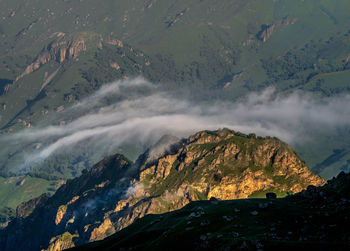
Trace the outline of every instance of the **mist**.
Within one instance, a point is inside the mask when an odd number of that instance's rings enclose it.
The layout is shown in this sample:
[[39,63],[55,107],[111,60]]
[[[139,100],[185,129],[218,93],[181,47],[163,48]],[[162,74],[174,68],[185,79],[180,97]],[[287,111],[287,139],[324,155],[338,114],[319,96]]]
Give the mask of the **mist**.
[[14,134],[2,137],[1,142],[10,145],[31,146],[22,154],[23,162],[18,170],[25,168],[55,155],[64,153],[69,154],[73,153],[75,149],[86,147],[106,155],[125,145],[133,145],[144,148],[153,144],[166,134],[182,138],[202,130],[214,130],[222,128],[228,128],[245,133],[255,133],[261,136],[275,136],[292,145],[310,140],[316,135],[348,127],[350,123],[350,96],[346,95],[330,98],[323,98],[297,92],[286,94],[278,94],[272,86],[259,93],[251,93],[234,102],[203,102],[203,104],[193,102],[189,99],[177,96],[160,90],[153,84],[142,78],[138,77],[114,82],[103,86],[97,92],[62,112],[54,114],[48,126],[47,121]]

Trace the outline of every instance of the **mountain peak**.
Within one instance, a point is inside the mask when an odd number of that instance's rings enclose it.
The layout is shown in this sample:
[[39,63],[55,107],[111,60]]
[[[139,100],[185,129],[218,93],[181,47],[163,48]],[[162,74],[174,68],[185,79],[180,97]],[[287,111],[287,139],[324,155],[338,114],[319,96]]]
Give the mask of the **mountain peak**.
[[[257,137],[253,134],[247,135],[227,129],[213,131],[202,131],[182,140],[175,141],[174,137],[165,137],[155,147],[166,144],[168,149],[150,160],[149,153],[153,150],[149,150],[133,164],[122,155],[117,154],[106,158],[94,166],[90,171],[86,171],[79,177],[68,181],[53,196],[33,210],[26,218],[16,219],[0,234],[0,247],[4,249],[18,245],[22,248],[28,249],[26,242],[27,235],[35,239],[30,241],[31,245],[35,243],[52,247],[59,246],[69,247],[91,241],[103,239],[113,233],[126,227],[131,224],[137,219],[149,214],[159,214],[179,209],[192,201],[207,200],[214,197],[220,200],[237,199],[256,197],[265,197],[266,192],[275,192],[279,196],[299,192],[311,185],[318,186],[326,183],[323,179],[312,172],[288,145],[275,138],[265,137]],[[15,234],[19,223],[22,227],[23,235]],[[47,226],[45,232],[39,230],[43,223]],[[62,242],[69,235],[70,243]],[[9,240],[13,241],[10,246],[4,246]],[[37,229],[37,234],[32,236],[33,229]]]

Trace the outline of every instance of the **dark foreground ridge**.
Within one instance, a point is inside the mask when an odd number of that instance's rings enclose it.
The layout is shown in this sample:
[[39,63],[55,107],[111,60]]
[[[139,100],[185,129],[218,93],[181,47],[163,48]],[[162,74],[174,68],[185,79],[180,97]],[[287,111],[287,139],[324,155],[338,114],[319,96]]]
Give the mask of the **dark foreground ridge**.
[[323,187],[310,186],[300,193],[281,199],[252,199],[220,201],[213,198],[209,201],[201,201],[193,202],[179,210],[161,215],[148,215],[126,228],[102,241],[95,242],[79,247],[71,249],[72,251],[95,250],[261,250],[350,250],[350,244],[350,187],[350,174],[340,173],[337,178],[332,179]]

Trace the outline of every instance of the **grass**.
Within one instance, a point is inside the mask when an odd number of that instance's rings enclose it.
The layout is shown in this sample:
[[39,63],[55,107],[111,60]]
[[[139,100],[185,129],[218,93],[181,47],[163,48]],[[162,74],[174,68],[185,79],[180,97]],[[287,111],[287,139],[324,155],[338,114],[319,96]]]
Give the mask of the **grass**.
[[[108,66],[108,60],[117,60],[121,64],[126,75],[133,75],[136,71],[132,63],[138,58],[129,51],[128,59],[121,59],[115,47],[104,45],[104,50],[98,50],[96,46],[99,37],[120,39],[129,44],[136,50],[142,51],[151,62],[149,69],[140,72],[152,81],[161,83],[169,89],[175,89],[182,85],[187,93],[192,93],[195,101],[209,103],[218,99],[234,100],[251,91],[257,91],[271,84],[276,85],[279,91],[288,92],[299,89],[328,96],[349,91],[348,83],[349,69],[340,69],[350,52],[348,18],[350,4],[348,0],[296,1],[292,0],[282,1],[259,0],[247,1],[236,0],[198,1],[193,0],[169,1],[155,1],[149,9],[143,2],[134,0],[124,0],[120,1],[106,0],[102,9],[98,2],[90,0],[82,2],[60,1],[49,2],[42,0],[32,3],[22,0],[16,1],[3,1],[0,13],[2,20],[0,27],[0,79],[14,80],[54,38],[54,32],[63,32],[73,37],[86,31],[91,39],[87,39],[88,50],[79,56],[79,61],[70,61],[63,64],[59,73],[45,89],[45,96],[38,95],[46,72],[54,72],[60,65],[56,62],[51,62],[32,74],[12,85],[8,93],[0,96],[0,104],[7,103],[6,111],[0,110],[0,127],[7,126],[1,133],[15,132],[25,128],[17,119],[29,120],[34,126],[47,119],[41,112],[47,109],[52,114],[58,106],[64,105],[66,109],[76,101],[90,94],[99,86],[121,76]],[[349,131],[329,141],[325,135],[317,135],[317,141],[297,148],[298,152],[310,167],[314,167],[331,155],[334,149],[349,148],[344,139],[349,137]],[[42,178],[51,174],[64,178],[78,175],[81,169],[98,160],[103,154],[88,154],[84,160],[73,165],[73,171],[67,169],[67,163],[51,162],[49,169],[46,165],[40,168]],[[11,148],[3,143],[0,147],[9,151],[0,157],[1,171],[6,174],[12,173],[28,146]],[[261,29],[261,25],[269,25],[286,17],[296,18],[295,24],[278,28],[266,43],[256,40],[256,35]],[[347,165],[349,155],[319,171],[327,178],[334,175]],[[288,76],[290,72],[295,78],[278,79],[269,74],[263,62],[271,63],[279,57],[283,58],[288,52],[293,56],[285,59],[283,64],[278,60],[273,70],[276,76]],[[220,81],[240,72],[242,76],[234,80],[228,88],[223,89]],[[92,69],[98,74],[96,83],[84,78],[84,74]],[[319,72],[307,82],[304,80],[314,73],[313,64],[327,68]],[[180,20],[171,27],[167,26],[166,21],[172,20],[178,16]],[[75,97],[71,103],[64,99],[67,94]],[[18,151],[19,155],[9,159],[7,155]],[[305,50],[306,46],[315,46],[314,50]],[[215,145],[202,145],[208,150]],[[294,56],[298,57],[300,61],[292,62]],[[278,68],[281,64],[287,68]],[[254,40],[250,43],[246,43],[250,39]]]
[[44,179],[28,177],[29,176],[23,177],[16,177],[6,178],[0,177],[0,210],[6,207],[10,208],[14,210],[20,203],[25,202],[36,197],[37,197],[46,192],[54,192],[56,189],[57,181],[49,181]]
[[250,195],[249,198],[254,199],[261,199],[266,198],[266,193],[275,193],[277,196],[277,198],[283,198],[287,196],[289,194],[287,193],[288,192],[275,190],[271,189],[273,190],[269,189],[271,190],[261,191],[257,191]]

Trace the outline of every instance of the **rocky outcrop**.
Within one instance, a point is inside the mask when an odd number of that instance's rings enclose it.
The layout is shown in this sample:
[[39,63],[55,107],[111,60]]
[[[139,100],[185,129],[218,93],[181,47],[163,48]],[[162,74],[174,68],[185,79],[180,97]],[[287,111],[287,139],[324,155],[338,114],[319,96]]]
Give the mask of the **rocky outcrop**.
[[74,247],[75,246],[73,240],[73,238],[78,237],[77,235],[73,235],[68,232],[65,232],[65,233],[59,236],[55,237],[51,239],[49,247],[45,250],[48,251],[58,251],[63,250]]
[[293,24],[298,20],[295,19],[285,18],[282,20],[280,20],[273,23],[269,25],[265,25],[265,24],[261,26],[261,29],[257,35],[257,38],[262,41],[265,42],[271,37],[273,33],[281,27],[286,26]]
[[43,49],[34,61],[34,62],[27,66],[23,73],[16,77],[15,82],[16,82],[25,76],[37,70],[42,66],[46,64],[51,61],[56,61],[61,64],[65,61],[72,59],[76,59],[82,51],[87,51],[86,40],[86,34],[78,34],[80,35],[71,36],[61,35],[47,46]]
[[112,38],[108,38],[103,41],[107,44],[119,47],[119,48],[123,48],[124,46],[123,42],[121,40]]
[[113,224],[109,218],[106,218],[101,225],[97,227],[91,232],[90,241],[94,241],[101,240],[114,233],[115,231]]
[[55,220],[55,223],[56,225],[60,224],[61,221],[66,213],[67,209],[67,206],[66,205],[62,205],[58,208]]
[[19,205],[16,209],[16,217],[19,218],[24,218],[31,214],[31,213],[37,206],[42,205],[47,202],[48,198],[50,197],[49,194],[45,193],[38,197],[30,200]]
[[111,67],[117,70],[120,70],[120,67],[118,63],[117,62],[113,62],[110,64],[110,68]]
[[115,212],[120,215],[115,228],[119,230],[130,224],[136,219],[147,214],[162,213],[178,209],[192,201],[214,197],[224,200],[248,198],[255,193],[260,192],[277,191],[283,193],[296,193],[310,185],[321,186],[326,182],[320,177],[311,172],[309,168],[303,163],[289,146],[275,138],[257,138],[253,135],[248,136],[228,130],[223,130],[215,132],[200,132],[190,137],[174,152],[165,154],[154,161],[146,162],[141,168],[137,192],[129,195],[129,199],[120,201],[117,205]]
[[[296,193],[311,185],[317,186],[326,183],[323,179],[310,171],[289,146],[275,138],[263,138],[252,135],[246,135],[226,129],[217,131],[206,131],[200,132],[186,139],[178,140],[172,137],[165,137],[157,144],[145,153],[133,164],[121,155],[116,155],[105,159],[78,178],[68,181],[43,205],[36,207],[32,214],[23,220],[17,219],[10,223],[6,230],[0,233],[0,248],[7,250],[16,247],[27,250],[34,249],[39,246],[54,248],[59,248],[63,247],[61,236],[66,233],[74,233],[78,235],[74,240],[70,239],[67,243],[80,244],[95,240],[100,240],[128,226],[138,219],[146,215],[163,213],[179,209],[193,201],[202,200],[207,200],[213,197],[222,200],[248,198],[257,193],[261,193],[264,198],[266,192],[287,193]],[[31,238],[30,242],[32,246],[28,246],[26,238]],[[41,230],[44,223],[45,231]],[[35,230],[35,235],[31,234]]]

